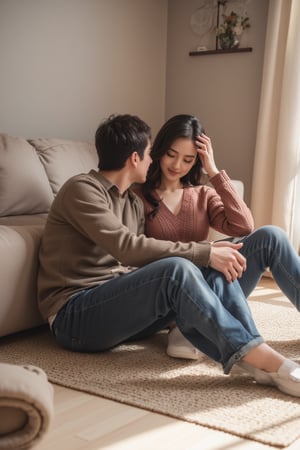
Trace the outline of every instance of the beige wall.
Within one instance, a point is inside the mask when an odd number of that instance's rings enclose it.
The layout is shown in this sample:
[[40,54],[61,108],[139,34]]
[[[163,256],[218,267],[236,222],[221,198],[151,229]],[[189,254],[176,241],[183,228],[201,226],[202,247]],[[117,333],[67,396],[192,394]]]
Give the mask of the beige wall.
[[247,202],[250,197],[252,170],[262,69],[268,0],[248,0],[248,11],[252,25],[243,44],[253,46],[253,53],[191,57],[187,54],[201,43],[198,36],[190,29],[190,16],[199,6],[199,0],[116,0],[0,0],[0,131],[24,137],[61,137],[79,139],[93,139],[95,129],[100,121],[109,114],[127,112],[139,115],[151,125],[154,135],[165,119],[174,114],[185,112],[197,115],[203,122],[213,141],[218,166],[227,170],[231,177],[242,179],[245,184]]
[[202,43],[201,39],[192,30],[190,26],[190,18],[199,6],[199,0],[169,0],[168,30],[168,43],[166,97],[166,118],[178,113],[185,113],[194,114],[199,117],[213,141],[216,159],[219,168],[225,168],[232,178],[242,179],[245,185],[245,197],[248,203],[250,198],[253,160],[254,153],[263,59],[268,4],[268,0],[248,0],[247,5],[248,14],[251,20],[251,27],[243,36],[241,46],[253,46],[253,53],[245,53],[191,57],[188,53]]
[[164,120],[165,108],[166,49],[168,0],[0,0],[0,131],[24,137],[59,137],[85,139],[93,139],[95,129],[100,121],[109,114],[127,112],[139,115],[150,124],[155,132]]

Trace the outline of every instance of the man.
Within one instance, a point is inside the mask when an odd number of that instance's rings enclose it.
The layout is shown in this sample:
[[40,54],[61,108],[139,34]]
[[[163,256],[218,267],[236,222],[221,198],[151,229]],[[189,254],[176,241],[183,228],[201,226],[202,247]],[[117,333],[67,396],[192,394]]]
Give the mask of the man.
[[[150,164],[151,138],[149,126],[138,117],[124,114],[110,117],[99,126],[96,132],[95,141],[99,159],[98,171],[93,170],[86,174],[77,175],[66,182],[59,191],[50,210],[40,249],[40,270],[38,283],[39,305],[42,316],[48,320],[58,343],[65,348],[75,351],[103,351],[130,339],[147,336],[166,327],[175,321],[184,335],[200,350],[222,364],[224,373],[229,373],[233,365],[243,359],[243,365],[262,383],[275,385],[284,392],[300,397],[300,384],[287,377],[283,381],[278,369],[291,364],[293,369],[298,366],[270,348],[258,333],[243,293],[236,279],[242,274],[246,266],[245,258],[238,251],[242,245],[226,242],[222,245],[215,246],[208,242],[177,243],[149,238],[143,234],[144,214],[142,202],[130,189],[131,184],[144,182]],[[224,285],[219,296],[212,290],[201,272],[208,266],[214,269],[222,266],[227,273],[229,268],[235,274],[231,283],[224,283],[222,271],[211,271],[215,277],[212,283]]]

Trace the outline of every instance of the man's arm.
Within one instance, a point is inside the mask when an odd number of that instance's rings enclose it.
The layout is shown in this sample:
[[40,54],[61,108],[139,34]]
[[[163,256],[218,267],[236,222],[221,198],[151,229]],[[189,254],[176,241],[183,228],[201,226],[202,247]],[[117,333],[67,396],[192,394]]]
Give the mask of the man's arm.
[[174,256],[179,256],[190,260],[198,266],[207,266],[210,258],[211,245],[208,241],[183,243],[148,238],[143,234],[137,235],[139,211],[133,209],[142,207],[138,201],[132,206],[127,205],[121,214],[118,210],[118,203],[114,204],[114,199],[100,183],[91,179],[78,177],[64,192],[60,199],[61,203],[60,210],[63,211],[64,217],[80,234],[85,236],[96,244],[101,246],[102,250],[111,255],[123,265],[137,267],[162,258]]

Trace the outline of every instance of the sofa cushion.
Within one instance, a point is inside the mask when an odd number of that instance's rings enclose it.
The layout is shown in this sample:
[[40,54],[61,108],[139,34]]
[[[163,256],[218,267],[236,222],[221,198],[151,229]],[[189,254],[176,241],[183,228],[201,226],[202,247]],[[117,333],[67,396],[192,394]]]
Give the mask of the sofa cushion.
[[34,146],[47,174],[52,190],[55,195],[64,182],[71,177],[80,173],[87,172],[92,169],[96,169],[98,164],[98,158],[95,146],[92,143],[76,141],[59,139],[32,139],[28,141]]
[[0,216],[29,214],[44,213],[48,211],[53,199],[53,195],[44,169],[38,157],[34,148],[24,139],[13,137],[6,134],[0,134]]

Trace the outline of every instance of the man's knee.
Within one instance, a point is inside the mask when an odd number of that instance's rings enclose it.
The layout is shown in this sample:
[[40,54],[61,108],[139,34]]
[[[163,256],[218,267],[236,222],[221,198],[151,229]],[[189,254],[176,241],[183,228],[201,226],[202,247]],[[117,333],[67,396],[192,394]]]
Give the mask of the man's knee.
[[164,260],[169,267],[180,270],[194,270],[196,266],[195,267],[194,263],[187,259],[183,257],[179,257],[175,256],[173,257],[169,257]]
[[203,277],[201,270],[191,261],[185,258],[181,257],[170,257],[165,259],[166,268],[170,275],[172,279],[180,280],[182,282],[193,282],[199,282]]

